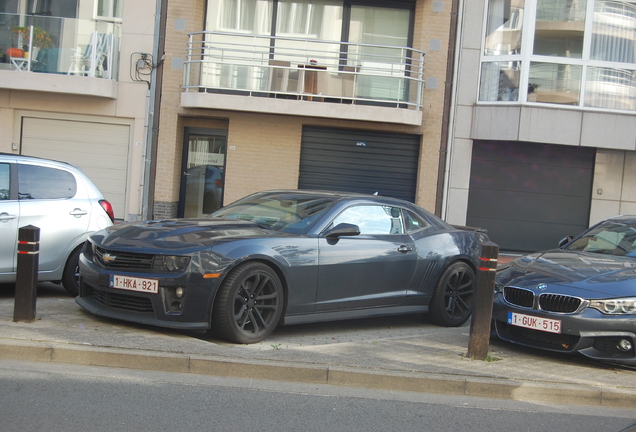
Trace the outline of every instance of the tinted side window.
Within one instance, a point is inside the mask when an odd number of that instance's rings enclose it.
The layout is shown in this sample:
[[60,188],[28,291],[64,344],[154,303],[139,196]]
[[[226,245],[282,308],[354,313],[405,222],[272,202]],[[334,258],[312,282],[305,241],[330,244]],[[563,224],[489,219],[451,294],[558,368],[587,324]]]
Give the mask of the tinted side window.
[[69,172],[53,168],[19,164],[18,166],[19,190],[19,199],[62,199],[71,198],[76,195],[77,186],[75,177]]
[[421,218],[415,214],[409,211],[404,211],[405,219],[404,219],[406,230],[408,233],[417,231],[428,227],[430,225]]
[[348,208],[345,210],[334,219],[332,226],[335,226],[341,223],[348,223],[356,225],[360,228],[361,234],[403,234],[402,222],[400,209],[395,207],[374,205],[362,205]]
[[0,166],[0,200],[9,200],[10,180],[10,165],[3,162]]

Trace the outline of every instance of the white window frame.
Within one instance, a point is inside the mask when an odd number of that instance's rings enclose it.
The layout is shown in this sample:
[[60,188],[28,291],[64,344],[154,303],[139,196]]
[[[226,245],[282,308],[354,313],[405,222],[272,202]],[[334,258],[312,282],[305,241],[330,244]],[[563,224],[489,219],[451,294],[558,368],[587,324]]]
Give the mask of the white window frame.
[[[592,38],[594,22],[594,8],[597,0],[587,0],[586,7],[586,17],[584,31],[582,58],[573,58],[537,55],[533,54],[536,17],[538,0],[525,0],[524,13],[522,28],[521,53],[509,55],[485,55],[485,42],[487,34],[488,10],[490,0],[485,0],[484,5],[484,11],[481,36],[480,63],[476,100],[478,105],[511,105],[528,104],[528,87],[530,68],[530,63],[547,63],[577,66],[582,67],[579,100],[577,105],[570,105],[536,102],[529,102],[534,106],[557,107],[565,109],[589,110],[620,113],[636,113],[636,109],[632,110],[585,106],[588,67],[593,67],[626,70],[633,70],[636,74],[636,63],[615,62],[595,60],[590,59]],[[481,76],[484,63],[511,62],[521,63],[521,71],[517,101],[479,101],[481,86]]]
[[[124,0],[95,0],[94,5],[94,11],[93,15],[95,20],[117,23],[122,23],[122,17],[115,16],[115,12],[117,9],[117,5],[119,4],[121,12],[123,16],[123,4]],[[110,15],[99,15],[99,6],[100,2],[105,3]]]

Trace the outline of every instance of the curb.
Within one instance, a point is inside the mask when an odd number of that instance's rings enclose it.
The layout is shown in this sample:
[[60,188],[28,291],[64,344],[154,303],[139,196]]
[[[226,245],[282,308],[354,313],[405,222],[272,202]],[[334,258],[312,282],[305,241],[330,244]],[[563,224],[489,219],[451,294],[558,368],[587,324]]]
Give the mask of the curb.
[[182,373],[284,381],[309,384],[317,384],[400,391],[494,398],[533,402],[550,402],[562,404],[591,405],[616,408],[634,408],[636,404],[636,390],[612,388],[600,388],[586,385],[564,384],[506,379],[496,379],[427,373],[414,373],[324,365],[281,362],[236,360],[212,356],[168,353],[152,351],[66,345],[47,342],[6,341],[0,341],[0,359],[47,362],[177,373]]

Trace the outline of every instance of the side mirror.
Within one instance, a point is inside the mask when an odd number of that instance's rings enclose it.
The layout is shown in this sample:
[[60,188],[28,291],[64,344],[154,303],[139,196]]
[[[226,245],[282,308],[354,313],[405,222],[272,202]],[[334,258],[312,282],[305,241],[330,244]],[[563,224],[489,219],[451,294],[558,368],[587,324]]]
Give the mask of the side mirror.
[[559,241],[558,246],[560,248],[561,248],[566,244],[570,242],[573,238],[572,236],[567,236]]
[[341,223],[326,231],[324,235],[327,238],[337,238],[343,236],[353,236],[360,235],[360,230],[358,226],[353,224],[345,223]]

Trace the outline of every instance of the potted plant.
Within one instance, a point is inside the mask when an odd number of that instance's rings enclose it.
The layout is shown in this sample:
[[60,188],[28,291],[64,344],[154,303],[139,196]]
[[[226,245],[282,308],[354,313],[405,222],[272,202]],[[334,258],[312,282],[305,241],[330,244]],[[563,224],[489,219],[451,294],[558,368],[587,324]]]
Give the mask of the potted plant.
[[30,40],[31,34],[31,26],[24,27],[18,26],[14,26],[12,30],[13,33],[19,36],[19,43],[21,42],[23,51],[28,54],[29,46],[33,49],[32,57],[33,59],[37,58],[37,53],[42,49],[48,49],[52,47],[53,39],[49,32],[37,25],[33,27],[33,41]]
[[540,87],[540,84],[536,83],[529,83],[528,86],[528,93],[527,100],[530,102],[536,102],[537,100],[537,95],[534,93],[536,89]]

